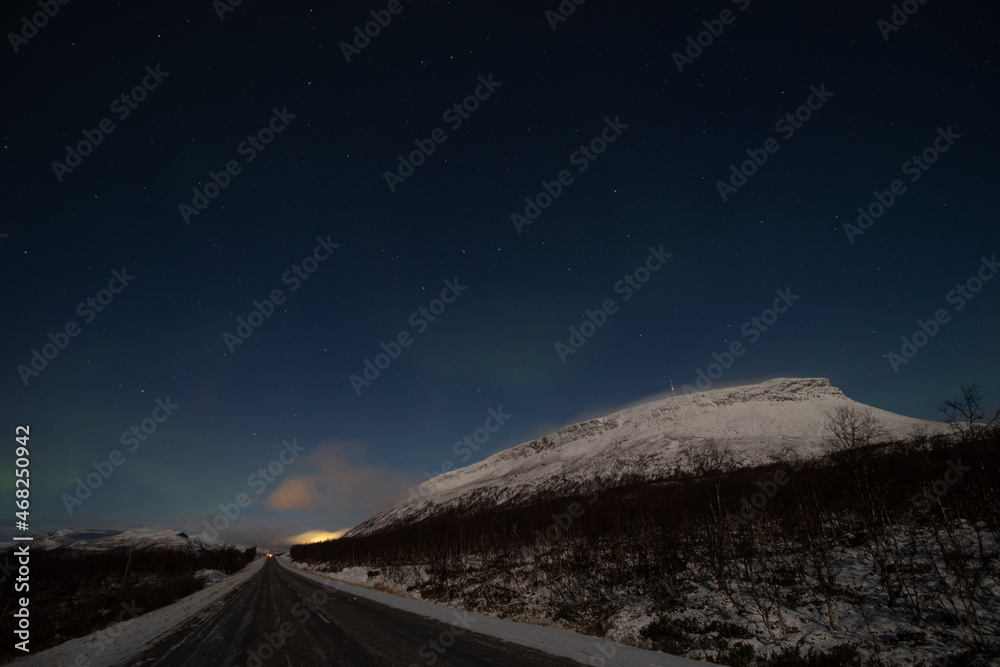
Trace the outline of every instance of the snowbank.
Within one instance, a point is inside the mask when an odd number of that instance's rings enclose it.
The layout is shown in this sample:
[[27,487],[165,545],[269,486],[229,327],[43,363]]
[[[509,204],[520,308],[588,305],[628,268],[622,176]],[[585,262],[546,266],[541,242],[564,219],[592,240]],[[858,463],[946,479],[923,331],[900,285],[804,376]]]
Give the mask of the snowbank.
[[65,667],[81,667],[114,664],[127,659],[144,650],[158,638],[231,591],[258,572],[263,563],[264,558],[258,558],[233,575],[219,579],[206,588],[163,608],[115,624],[84,637],[72,640],[38,653],[33,653],[9,664],[20,666],[39,665]]
[[[468,622],[472,631],[491,636],[516,644],[579,661],[583,664],[606,667],[662,667],[705,666],[704,662],[673,656],[656,651],[644,650],[607,640],[570,631],[495,618],[472,612],[467,612],[421,600],[406,598],[349,584],[329,576],[309,571],[296,565],[284,554],[278,559],[281,564],[316,582],[399,609],[447,623],[455,622],[456,614],[460,613],[464,623]],[[361,567],[347,574],[353,580],[361,581]]]

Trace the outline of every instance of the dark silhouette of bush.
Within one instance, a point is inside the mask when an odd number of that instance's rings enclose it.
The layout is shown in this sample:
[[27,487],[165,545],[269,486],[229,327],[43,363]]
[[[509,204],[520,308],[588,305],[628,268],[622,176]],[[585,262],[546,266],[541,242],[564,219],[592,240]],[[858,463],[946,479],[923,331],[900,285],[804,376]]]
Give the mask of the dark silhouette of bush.
[[[242,568],[256,556],[256,547],[240,550],[230,544],[205,553],[171,549],[132,549],[122,548],[101,552],[82,552],[69,548],[30,552],[30,589],[28,593],[31,624],[31,653],[37,652],[164,606],[204,588],[205,582],[196,575],[200,570],[217,569],[230,574]],[[26,594],[14,591],[15,575],[0,581],[0,594],[5,612],[0,620],[0,634],[13,638],[13,611],[17,598]],[[0,662],[7,662],[23,655],[10,641],[0,646]],[[0,557],[7,562],[17,562],[9,551]]]

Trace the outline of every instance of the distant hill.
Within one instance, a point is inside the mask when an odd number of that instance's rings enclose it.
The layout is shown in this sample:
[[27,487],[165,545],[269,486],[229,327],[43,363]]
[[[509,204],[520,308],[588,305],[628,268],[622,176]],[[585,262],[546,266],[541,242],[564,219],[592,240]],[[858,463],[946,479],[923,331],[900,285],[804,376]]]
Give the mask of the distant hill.
[[[30,543],[31,551],[66,550],[93,553],[123,549],[147,550],[162,549],[183,550],[198,555],[207,553],[218,547],[197,537],[192,537],[183,532],[167,530],[145,530],[141,529],[121,531],[111,530],[84,530],[65,529],[50,532],[34,538]],[[0,549],[8,549],[19,543],[13,542],[0,543]]]

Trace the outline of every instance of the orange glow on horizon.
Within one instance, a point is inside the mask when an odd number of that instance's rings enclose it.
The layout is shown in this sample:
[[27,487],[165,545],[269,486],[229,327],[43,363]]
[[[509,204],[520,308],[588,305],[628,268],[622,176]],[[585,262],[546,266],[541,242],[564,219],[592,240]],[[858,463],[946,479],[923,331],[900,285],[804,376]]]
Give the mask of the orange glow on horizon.
[[319,530],[308,531],[288,538],[288,542],[292,544],[301,544],[325,541],[332,539],[338,539],[348,531],[344,529],[335,532]]

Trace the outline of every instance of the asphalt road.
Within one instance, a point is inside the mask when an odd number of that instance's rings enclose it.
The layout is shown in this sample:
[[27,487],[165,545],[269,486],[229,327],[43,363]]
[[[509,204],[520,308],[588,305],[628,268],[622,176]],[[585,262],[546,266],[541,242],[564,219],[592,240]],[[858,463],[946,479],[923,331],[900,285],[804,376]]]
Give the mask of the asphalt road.
[[446,623],[389,607],[298,576],[269,558],[257,575],[177,627],[141,654],[119,665],[150,665],[232,667],[392,666],[397,667],[425,666],[446,667],[493,666],[544,667],[582,664],[473,632],[474,625],[457,610],[453,622]]

